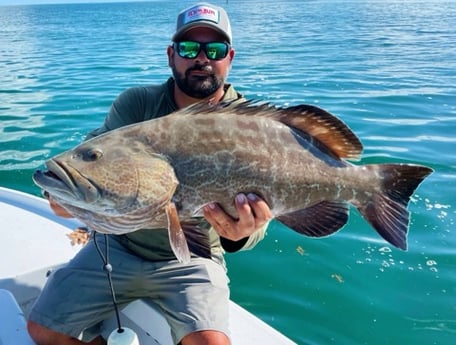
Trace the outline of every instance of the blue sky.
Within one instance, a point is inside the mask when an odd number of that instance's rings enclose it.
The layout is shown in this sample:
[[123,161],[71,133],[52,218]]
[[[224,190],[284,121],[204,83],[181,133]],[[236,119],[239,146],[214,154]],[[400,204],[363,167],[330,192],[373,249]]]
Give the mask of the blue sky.
[[[100,2],[129,2],[129,0],[76,0],[0,0],[0,6],[3,5],[14,5],[35,4],[46,4],[67,3],[86,3],[93,2],[91,3]],[[147,0],[130,0],[131,1],[149,1]]]

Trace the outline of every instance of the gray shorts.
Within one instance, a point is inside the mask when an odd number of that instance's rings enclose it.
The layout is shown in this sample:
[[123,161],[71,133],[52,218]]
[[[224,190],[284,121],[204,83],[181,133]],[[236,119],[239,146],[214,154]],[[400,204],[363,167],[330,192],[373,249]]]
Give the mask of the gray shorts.
[[[176,344],[185,336],[190,333],[203,330],[215,330],[228,334],[228,302],[229,298],[228,279],[224,266],[209,259],[193,258],[189,264],[182,264],[175,261],[164,261],[154,262],[145,260],[131,253],[115,240],[109,238],[109,260],[113,268],[112,273],[114,287],[118,304],[122,307],[136,299],[142,298],[156,304],[170,325],[173,339]],[[112,299],[102,260],[96,250],[94,243],[90,241],[67,265],[51,274],[41,294],[32,308],[29,319],[34,322],[61,333],[76,337],[84,330],[113,315]],[[100,236],[96,239],[104,253],[104,240]]]

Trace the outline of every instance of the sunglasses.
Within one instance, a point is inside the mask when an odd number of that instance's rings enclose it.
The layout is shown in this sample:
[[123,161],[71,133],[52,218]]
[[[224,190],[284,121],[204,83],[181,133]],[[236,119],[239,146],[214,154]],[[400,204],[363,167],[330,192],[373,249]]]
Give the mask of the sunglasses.
[[174,42],[174,48],[180,57],[188,59],[193,59],[197,57],[203,48],[208,59],[213,60],[219,60],[224,58],[227,56],[230,46],[228,43],[222,42],[210,42],[204,43],[193,41],[183,41],[179,42]]

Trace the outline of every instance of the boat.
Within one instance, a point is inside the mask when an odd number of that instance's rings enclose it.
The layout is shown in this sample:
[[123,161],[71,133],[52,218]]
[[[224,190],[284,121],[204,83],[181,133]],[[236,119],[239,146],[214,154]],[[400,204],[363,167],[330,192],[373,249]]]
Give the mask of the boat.
[[[26,331],[26,318],[31,307],[46,282],[46,277],[54,270],[63,265],[80,250],[80,246],[72,246],[67,235],[82,225],[76,220],[57,217],[51,210],[47,201],[42,198],[16,190],[0,187],[0,218],[2,239],[0,243],[0,344],[11,345],[31,345],[35,344]],[[120,311],[121,326],[135,333],[140,345],[173,345],[168,324],[158,310],[144,298],[131,303]],[[230,301],[230,334],[233,345],[249,345],[253,344],[274,345],[291,345],[296,343],[233,301]],[[118,328],[118,322],[116,316],[103,321],[100,333],[106,338]]]

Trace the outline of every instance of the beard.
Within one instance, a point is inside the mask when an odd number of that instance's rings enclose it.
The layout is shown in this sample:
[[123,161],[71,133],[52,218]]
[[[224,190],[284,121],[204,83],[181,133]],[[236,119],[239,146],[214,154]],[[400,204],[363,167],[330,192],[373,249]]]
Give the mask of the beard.
[[[178,72],[175,67],[172,67],[172,73],[178,87],[187,95],[193,98],[202,99],[209,97],[224,85],[224,77],[219,77],[212,73],[212,67],[210,66],[197,64],[186,70],[184,75]],[[191,75],[191,71],[202,71],[207,73],[207,75]]]

